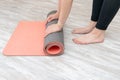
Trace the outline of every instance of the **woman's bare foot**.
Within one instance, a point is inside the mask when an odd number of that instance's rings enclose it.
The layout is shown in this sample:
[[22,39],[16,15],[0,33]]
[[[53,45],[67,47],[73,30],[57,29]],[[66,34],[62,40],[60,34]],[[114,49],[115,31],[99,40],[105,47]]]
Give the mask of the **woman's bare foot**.
[[87,44],[98,43],[102,43],[104,40],[105,35],[105,31],[104,30],[100,30],[96,28],[94,28],[93,31],[92,31],[89,33],[82,36],[78,38],[73,39],[73,42],[77,44]]
[[57,32],[62,30],[63,26],[62,24],[53,24],[49,26],[48,27],[46,30],[45,37],[50,34],[54,32]]
[[60,18],[59,17],[59,12],[55,12],[57,13],[50,15],[47,19],[48,22],[52,21],[52,20]]
[[95,27],[97,22],[91,21],[90,22],[87,27],[81,28],[77,28],[72,31],[73,34],[86,34],[92,31]]

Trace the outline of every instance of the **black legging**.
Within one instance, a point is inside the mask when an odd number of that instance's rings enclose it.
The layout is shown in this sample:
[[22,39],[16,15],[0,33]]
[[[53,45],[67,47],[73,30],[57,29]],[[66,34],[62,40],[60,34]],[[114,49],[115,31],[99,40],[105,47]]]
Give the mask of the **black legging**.
[[118,11],[120,7],[120,0],[93,0],[93,7],[91,19],[92,21],[96,21],[97,23],[96,27],[97,29],[106,30],[108,26]]

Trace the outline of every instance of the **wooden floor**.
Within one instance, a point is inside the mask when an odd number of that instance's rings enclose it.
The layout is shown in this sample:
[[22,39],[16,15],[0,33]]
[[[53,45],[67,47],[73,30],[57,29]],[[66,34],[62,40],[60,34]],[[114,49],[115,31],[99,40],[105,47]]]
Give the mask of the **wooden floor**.
[[89,20],[90,19],[91,11],[92,0],[74,0],[72,11],[66,24],[64,28],[65,34],[65,51],[64,55],[55,57],[39,57],[41,56],[35,57],[19,57],[21,56],[15,57],[9,57],[2,55],[2,51],[4,47],[11,35],[19,21],[24,20],[43,20],[45,19],[48,12],[52,10],[56,9],[57,1],[58,0],[0,0],[0,80],[120,80],[120,10],[118,13],[111,24],[110,24],[109,28],[106,32],[106,35],[105,42],[100,44],[82,45],[77,45],[73,43],[71,39],[81,35],[75,35],[71,34],[72,29],[75,28],[85,26]]

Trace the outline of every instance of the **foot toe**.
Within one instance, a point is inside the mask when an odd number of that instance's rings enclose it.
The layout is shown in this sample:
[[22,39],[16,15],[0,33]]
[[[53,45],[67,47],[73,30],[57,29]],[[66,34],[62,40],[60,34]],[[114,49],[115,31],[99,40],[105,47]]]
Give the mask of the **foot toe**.
[[77,44],[81,44],[81,43],[76,37],[74,40],[73,38],[73,42]]
[[73,29],[72,34],[75,34],[76,32],[76,30],[74,30]]

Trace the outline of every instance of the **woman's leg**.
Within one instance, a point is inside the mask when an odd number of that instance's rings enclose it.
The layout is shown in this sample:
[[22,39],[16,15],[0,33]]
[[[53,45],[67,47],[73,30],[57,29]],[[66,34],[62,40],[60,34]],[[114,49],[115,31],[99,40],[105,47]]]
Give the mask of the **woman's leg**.
[[50,26],[46,29],[46,35],[45,36],[49,35],[48,34],[62,30],[63,26],[65,23],[69,15],[72,5],[73,0],[61,0],[61,5],[59,15],[59,19],[57,24],[54,24]]
[[108,26],[118,11],[120,7],[120,0],[104,0],[104,1],[100,14],[96,27],[97,28],[102,30],[106,30]]
[[91,21],[97,22],[99,17],[100,13],[103,3],[104,0],[93,0],[93,6],[92,4],[93,9],[92,7],[92,12]]
[[100,12],[99,18],[97,23],[96,28],[93,29],[92,32],[91,32],[88,34],[87,34],[75,39],[73,39],[74,42],[78,44],[85,44],[96,43],[103,42],[104,41],[105,31],[112,20],[116,14],[120,7],[120,0],[104,0],[103,5]]
[[85,34],[91,32],[94,28],[95,27],[98,20],[101,9],[103,2],[103,0],[93,0],[92,11],[91,21],[89,23],[86,27],[82,28],[77,28],[72,31],[73,34]]

